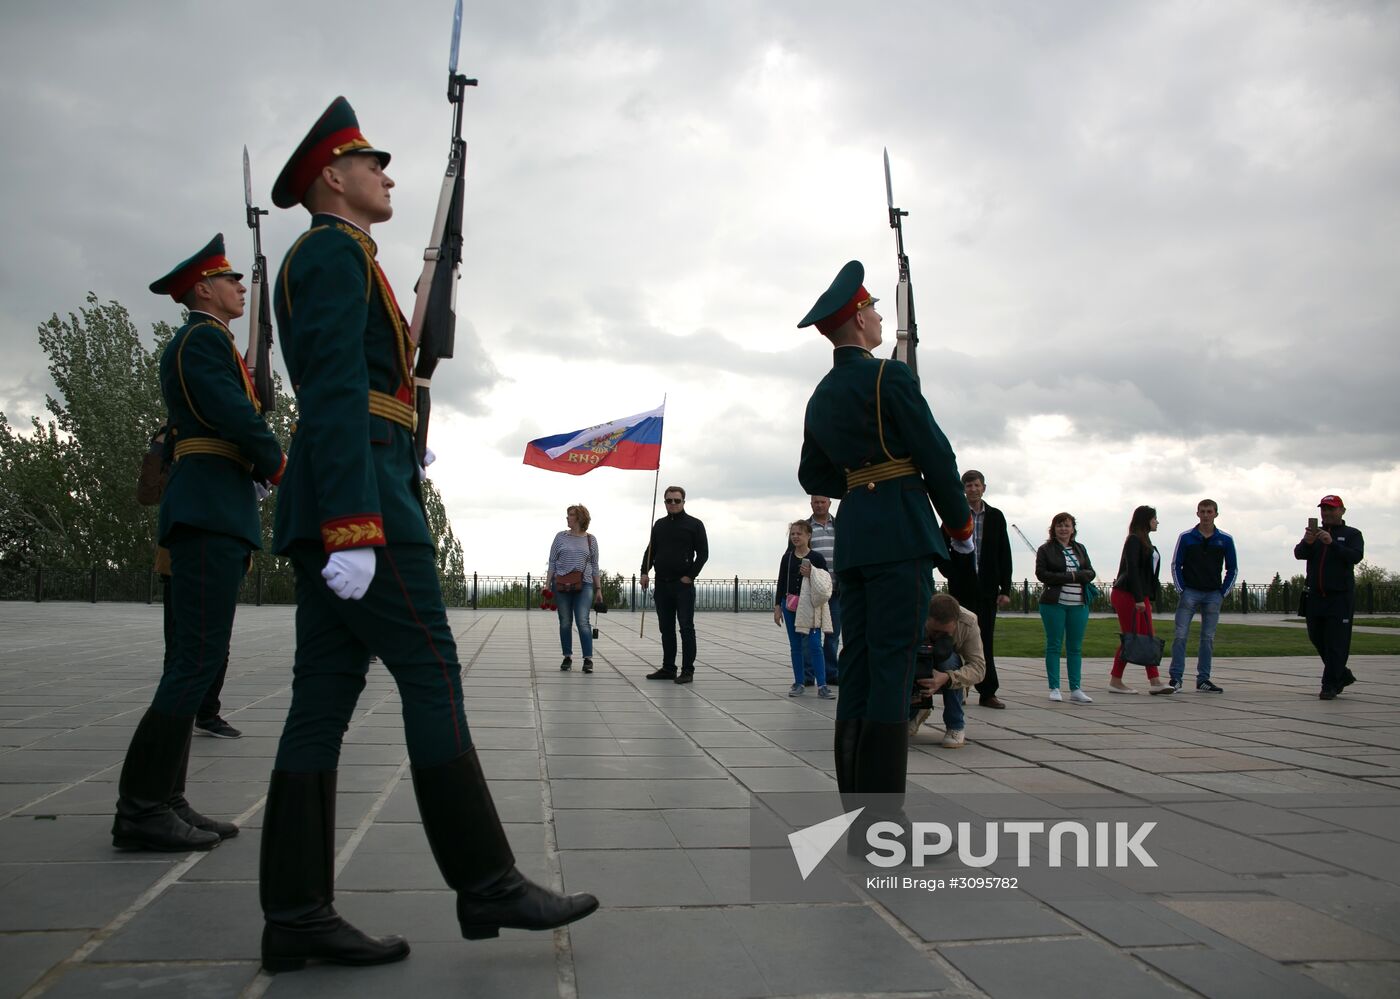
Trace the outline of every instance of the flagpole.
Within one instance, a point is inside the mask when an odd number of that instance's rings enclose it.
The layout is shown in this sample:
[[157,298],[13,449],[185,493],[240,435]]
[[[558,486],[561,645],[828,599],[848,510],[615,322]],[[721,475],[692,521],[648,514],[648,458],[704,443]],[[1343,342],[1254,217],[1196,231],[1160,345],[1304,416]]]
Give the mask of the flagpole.
[[[646,562],[654,574],[655,567],[652,563],[652,551],[651,547],[652,527],[655,521],[655,507],[657,496],[657,490],[659,486],[659,461],[654,482],[651,518],[648,522],[648,541]],[[643,636],[646,613],[645,593],[643,599],[642,617],[639,626],[639,638]]]
[[[654,478],[653,495],[650,518],[647,525],[648,541],[645,561],[652,571],[656,568],[652,563],[652,534],[655,521],[655,508],[659,483],[659,468],[660,462],[658,457],[658,464]],[[646,613],[645,598],[644,594],[641,620],[639,624],[639,638],[643,637]],[[665,407],[667,396],[664,392],[662,411]]]

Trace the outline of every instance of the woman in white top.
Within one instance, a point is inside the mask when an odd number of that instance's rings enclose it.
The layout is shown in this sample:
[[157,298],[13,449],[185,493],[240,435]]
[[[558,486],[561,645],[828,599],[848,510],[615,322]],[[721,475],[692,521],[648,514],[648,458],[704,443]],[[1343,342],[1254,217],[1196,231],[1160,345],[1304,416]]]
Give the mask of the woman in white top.
[[592,636],[588,618],[596,587],[601,581],[598,565],[598,546],[596,540],[587,530],[592,520],[586,506],[577,504],[567,507],[566,516],[569,529],[556,534],[550,549],[546,585],[554,594],[559,620],[561,648],[563,655],[560,669],[566,671],[572,668],[572,626],[577,625],[583,652],[583,673],[593,673]]

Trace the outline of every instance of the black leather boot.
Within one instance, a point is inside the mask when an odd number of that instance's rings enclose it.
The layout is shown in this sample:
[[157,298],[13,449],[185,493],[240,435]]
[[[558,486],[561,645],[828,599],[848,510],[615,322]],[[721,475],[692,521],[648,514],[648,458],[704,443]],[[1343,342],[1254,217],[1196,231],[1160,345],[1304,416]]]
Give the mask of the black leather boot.
[[239,829],[235,824],[207,817],[193,809],[184,796],[192,736],[192,730],[186,736],[180,763],[169,804],[173,813],[194,828],[215,833],[221,840],[232,838],[238,835]]
[[571,923],[596,911],[598,899],[587,893],[565,895],[531,882],[516,869],[513,855],[473,748],[450,762],[438,766],[412,769],[412,777],[419,808],[431,849],[446,882],[458,892],[457,911],[462,934],[467,940],[497,937],[501,928],[548,930]]
[[888,723],[863,720],[856,740],[854,766],[855,792],[852,799],[865,809],[853,825],[848,836],[848,854],[862,855],[868,852],[867,832],[870,826],[881,821],[895,821],[905,830],[899,838],[906,848],[906,859],[910,839],[909,822],[903,808],[907,772],[908,730],[907,722]]
[[260,899],[265,919],[261,948],[263,968],[272,973],[301,969],[309,959],[348,965],[376,965],[403,960],[409,953],[408,943],[398,936],[376,938],[366,935],[340,917],[333,907],[334,849],[334,823],[337,771],[298,773],[273,771],[266,805],[260,857]]
[[167,715],[151,709],[141,719],[129,745],[119,782],[119,796],[112,831],[113,845],[119,849],[176,852],[211,849],[222,842],[218,834],[193,827],[172,810],[170,802],[191,734],[193,717]]
[[[863,802],[859,800],[856,767],[857,750],[864,719],[836,719],[834,733],[834,756],[837,785],[843,811],[849,812],[861,807]],[[866,851],[863,834],[858,834],[854,823],[847,835],[846,851],[849,856],[863,855]]]

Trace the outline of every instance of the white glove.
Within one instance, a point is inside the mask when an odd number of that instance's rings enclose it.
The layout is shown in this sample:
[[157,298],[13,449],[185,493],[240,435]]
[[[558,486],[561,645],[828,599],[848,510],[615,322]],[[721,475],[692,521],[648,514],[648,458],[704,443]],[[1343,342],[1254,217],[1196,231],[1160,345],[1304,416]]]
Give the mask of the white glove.
[[975,552],[975,545],[973,539],[970,537],[964,540],[950,539],[954,550],[960,553],[969,554]]
[[431,448],[425,446],[425,451],[423,463],[418,469],[420,481],[426,479],[427,475],[427,467],[434,463],[436,459],[435,454]]
[[376,569],[375,549],[367,547],[332,552],[321,574],[334,594],[342,599],[357,600],[363,598],[369,587]]
[[272,491],[270,487],[263,481],[254,481],[253,483],[255,498],[258,502],[261,502],[269,497]]

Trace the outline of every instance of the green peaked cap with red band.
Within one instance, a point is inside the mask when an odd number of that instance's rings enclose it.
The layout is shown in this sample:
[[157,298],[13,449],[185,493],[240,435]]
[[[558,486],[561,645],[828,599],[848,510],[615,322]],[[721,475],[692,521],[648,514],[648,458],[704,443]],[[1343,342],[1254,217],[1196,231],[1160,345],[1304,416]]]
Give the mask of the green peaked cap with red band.
[[288,160],[272,189],[272,202],[279,208],[292,208],[301,202],[323,168],[340,156],[353,153],[377,156],[382,168],[390,163],[390,154],[376,148],[362,135],[354,109],[342,95],[333,100]]
[[799,329],[815,325],[821,333],[828,334],[837,329],[853,316],[860,308],[878,301],[870,295],[863,285],[864,269],[862,262],[853,260],[844,265],[829,287],[818,299],[806,315],[798,324]]
[[160,295],[168,294],[177,302],[181,301],[193,286],[205,278],[226,275],[240,281],[243,274],[235,271],[225,255],[224,235],[218,232],[202,250],[178,264],[172,271],[148,285],[150,291]]

